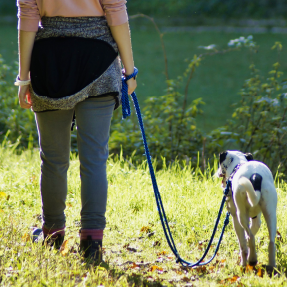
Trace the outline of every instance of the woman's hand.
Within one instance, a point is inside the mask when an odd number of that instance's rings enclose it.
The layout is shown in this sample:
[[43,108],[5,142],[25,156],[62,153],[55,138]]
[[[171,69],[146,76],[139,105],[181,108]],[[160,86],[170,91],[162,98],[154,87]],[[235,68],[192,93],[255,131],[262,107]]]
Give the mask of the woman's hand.
[[30,96],[30,92],[29,85],[24,85],[26,86],[19,86],[18,95],[19,99],[19,103],[21,107],[22,108],[27,109],[31,108],[32,105]]
[[137,86],[137,83],[135,79],[133,78],[132,78],[127,81],[128,89],[128,95],[131,95],[133,93]]
[[[19,44],[19,79],[23,81],[30,79],[29,72],[30,70],[31,56],[35,38],[36,32],[27,31],[19,30],[19,34],[18,38]],[[26,86],[19,86],[18,96],[19,98],[19,103],[21,107],[25,109],[29,109],[31,107],[32,103],[31,104],[29,85],[24,85]]]

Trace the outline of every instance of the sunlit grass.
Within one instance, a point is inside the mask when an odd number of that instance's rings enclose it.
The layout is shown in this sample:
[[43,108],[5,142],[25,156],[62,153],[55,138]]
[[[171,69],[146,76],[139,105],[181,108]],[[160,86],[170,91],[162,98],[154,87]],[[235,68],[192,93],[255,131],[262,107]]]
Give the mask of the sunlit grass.
[[[129,162],[121,158],[108,160],[108,172],[109,188],[107,218],[107,226],[104,233],[104,253],[105,267],[93,268],[85,265],[77,251],[79,240],[78,234],[80,217],[80,190],[79,165],[77,156],[71,154],[71,162],[69,172],[69,189],[66,212],[67,218],[67,241],[66,255],[43,248],[41,244],[32,244],[28,236],[32,226],[41,226],[41,211],[39,185],[39,170],[40,163],[37,150],[28,150],[19,155],[13,154],[12,147],[0,148],[0,279],[2,286],[93,286],[101,285],[108,286],[193,286],[223,286],[235,278],[245,286],[283,286],[286,280],[287,252],[286,238],[287,230],[285,221],[286,215],[286,183],[276,182],[279,200],[278,209],[278,230],[281,234],[277,241],[278,253],[277,263],[283,275],[270,278],[265,275],[261,277],[253,273],[242,273],[239,263],[238,243],[232,225],[228,226],[218,255],[215,260],[204,269],[185,270],[180,268],[167,245],[159,219],[148,170],[146,164],[135,166],[130,158]],[[212,169],[202,174],[199,169],[193,170],[182,161],[157,172],[157,179],[166,212],[175,241],[182,257],[193,262],[199,258],[210,236],[222,197],[221,182],[212,176]],[[256,238],[259,264],[267,264],[268,250],[268,232],[263,219],[263,225]]]

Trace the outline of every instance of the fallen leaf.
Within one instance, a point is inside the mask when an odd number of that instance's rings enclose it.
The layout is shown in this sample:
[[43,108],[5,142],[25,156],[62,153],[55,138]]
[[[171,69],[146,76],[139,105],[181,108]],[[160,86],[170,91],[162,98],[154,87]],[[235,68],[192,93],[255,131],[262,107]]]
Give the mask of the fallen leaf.
[[83,274],[82,277],[83,278],[84,278],[88,277],[89,273],[90,272],[87,272]]
[[60,253],[64,256],[66,256],[68,254],[69,250],[68,241],[70,240],[65,240],[61,246],[60,249]]
[[154,241],[152,244],[153,247],[158,246],[162,245],[161,244],[161,241]]
[[281,242],[283,242],[283,239],[281,234],[277,229],[277,232],[276,239]]
[[30,235],[27,233],[26,233],[21,237],[23,238],[21,238],[23,242],[27,242],[30,241]]
[[160,251],[162,252],[158,252],[157,255],[157,256],[166,255],[168,253],[165,251]]
[[250,272],[254,270],[254,266],[252,266],[248,264],[247,265],[245,269],[246,272]]
[[182,281],[187,282],[191,281],[190,280],[189,278],[185,276],[185,277],[182,278]]
[[147,233],[151,232],[151,228],[148,226],[143,226],[140,231],[140,232],[144,232]]
[[257,276],[262,277],[263,277],[264,273],[264,271],[260,266],[257,271]]
[[140,266],[134,262],[133,263],[131,267],[130,266],[131,269],[140,268]]
[[207,269],[206,266],[199,266],[195,268],[196,272],[201,273],[205,273]]
[[215,268],[215,266],[213,265],[211,265],[209,266],[208,267],[209,270],[214,270]]
[[203,250],[202,245],[202,243],[200,243],[197,245],[197,249],[200,251],[202,251]]
[[237,275],[235,275],[231,278],[229,278],[228,282],[232,283],[236,282],[241,278]]
[[153,265],[150,269],[151,272],[158,271],[163,271],[163,268],[160,267],[156,265]]
[[232,277],[224,279],[219,282],[221,284],[229,283],[233,283],[237,282],[240,278],[239,276],[235,275]]

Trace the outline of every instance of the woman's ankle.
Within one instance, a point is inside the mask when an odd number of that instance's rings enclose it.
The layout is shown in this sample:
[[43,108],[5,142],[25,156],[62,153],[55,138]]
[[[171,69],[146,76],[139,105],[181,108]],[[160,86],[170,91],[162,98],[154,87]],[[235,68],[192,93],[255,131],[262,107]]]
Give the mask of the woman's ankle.
[[42,228],[45,238],[46,236],[57,237],[58,237],[59,234],[61,237],[64,237],[65,233],[65,226],[61,228],[47,228],[47,227],[43,225]]
[[80,229],[80,240],[85,240],[89,237],[88,236],[93,240],[102,240],[103,238],[103,229]]

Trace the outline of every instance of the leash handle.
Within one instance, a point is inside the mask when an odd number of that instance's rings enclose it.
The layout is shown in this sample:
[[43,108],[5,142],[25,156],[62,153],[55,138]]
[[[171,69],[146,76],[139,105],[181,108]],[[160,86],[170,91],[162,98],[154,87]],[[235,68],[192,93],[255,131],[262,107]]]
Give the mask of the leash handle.
[[[122,93],[121,97],[122,107],[122,118],[124,119],[131,115],[131,111],[129,102],[128,91],[128,86],[126,82],[130,79],[133,78],[135,78],[138,73],[138,70],[135,66],[134,68],[134,72],[131,74],[127,76],[125,75],[123,71],[122,72]],[[134,94],[135,94],[135,92],[131,93]]]

